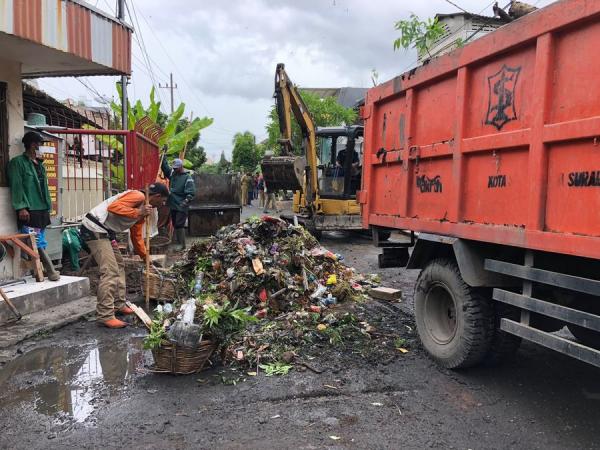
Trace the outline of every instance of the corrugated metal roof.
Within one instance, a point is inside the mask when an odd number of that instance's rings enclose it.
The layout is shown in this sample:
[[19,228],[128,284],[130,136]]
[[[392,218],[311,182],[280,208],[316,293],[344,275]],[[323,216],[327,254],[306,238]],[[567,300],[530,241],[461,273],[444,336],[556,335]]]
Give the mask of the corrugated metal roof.
[[[112,22],[105,18],[92,13],[91,18],[91,28],[92,60],[98,63],[108,66],[113,66],[113,52],[112,39],[113,35],[112,30]],[[110,39],[106,39],[106,37],[110,37]]]
[[42,15],[43,19],[42,26],[43,31],[42,36],[42,41],[45,45],[65,51],[68,51],[67,22],[67,11],[65,2],[58,0],[43,0],[42,5]]
[[13,14],[13,0],[0,0],[0,31],[11,34],[13,33],[13,21],[14,23]]
[[[112,17],[78,0],[0,0],[0,31],[74,55],[105,67],[95,69],[99,73],[108,74],[111,69],[115,72],[129,74],[131,70],[131,27],[123,22]],[[54,70],[58,75],[68,75],[69,69],[63,65],[59,70]],[[52,68],[45,72],[37,67],[35,73],[42,73],[46,76],[52,76]],[[90,66],[86,72],[93,74],[94,67]],[[81,72],[82,68],[80,63],[76,71]]]

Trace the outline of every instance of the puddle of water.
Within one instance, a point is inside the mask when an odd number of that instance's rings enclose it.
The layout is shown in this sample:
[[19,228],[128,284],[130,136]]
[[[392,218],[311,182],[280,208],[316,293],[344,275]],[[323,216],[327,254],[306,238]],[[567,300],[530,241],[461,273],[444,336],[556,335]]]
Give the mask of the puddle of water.
[[85,345],[61,347],[44,347],[33,350],[7,364],[0,372],[0,400],[4,406],[20,404],[48,416],[66,414],[76,422],[83,422],[92,414],[98,401],[122,390],[128,380],[144,366],[144,357],[141,337],[131,337],[128,342],[113,342],[105,344],[97,341]]

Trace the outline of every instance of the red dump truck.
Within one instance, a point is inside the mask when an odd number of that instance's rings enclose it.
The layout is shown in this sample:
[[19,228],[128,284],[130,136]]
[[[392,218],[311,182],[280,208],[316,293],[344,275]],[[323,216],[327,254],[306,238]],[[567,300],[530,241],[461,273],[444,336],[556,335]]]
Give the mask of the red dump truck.
[[[357,196],[361,205],[363,225],[377,233],[396,229],[412,231],[410,258],[402,243],[389,244],[382,255],[387,263],[404,259],[408,267],[421,269],[415,291],[414,306],[418,332],[424,347],[433,358],[448,368],[469,367],[486,361],[495,362],[514,352],[524,338],[600,367],[600,254],[600,15],[600,0],[564,0],[523,17],[478,40],[369,90],[362,112],[365,124],[365,137],[362,186]],[[562,330],[566,325],[574,337]]]

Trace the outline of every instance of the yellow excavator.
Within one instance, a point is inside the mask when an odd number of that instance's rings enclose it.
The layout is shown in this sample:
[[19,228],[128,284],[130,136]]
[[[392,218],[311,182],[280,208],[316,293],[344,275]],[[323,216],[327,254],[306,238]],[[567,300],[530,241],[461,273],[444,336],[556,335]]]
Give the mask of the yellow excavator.
[[[293,191],[293,216],[281,216],[288,221],[294,217],[318,238],[323,230],[362,230],[359,204],[356,199],[356,191],[360,189],[362,159],[363,127],[358,125],[316,128],[313,120],[297,88],[286,73],[284,64],[279,63],[276,68],[274,97],[279,120],[281,152],[279,156],[266,156],[260,164],[268,191],[282,190]],[[302,148],[298,151],[292,147],[292,112],[302,132]]]

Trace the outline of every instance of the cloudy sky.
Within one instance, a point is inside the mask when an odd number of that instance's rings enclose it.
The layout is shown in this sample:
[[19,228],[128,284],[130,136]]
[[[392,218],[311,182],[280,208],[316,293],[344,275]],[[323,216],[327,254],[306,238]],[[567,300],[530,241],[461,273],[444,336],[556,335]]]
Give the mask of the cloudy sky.
[[[236,132],[248,130],[254,133],[259,141],[266,137],[266,117],[272,103],[274,68],[279,61],[285,63],[289,75],[296,84],[305,87],[367,87],[371,85],[371,72],[374,68],[379,74],[379,80],[384,81],[416,65],[415,52],[393,51],[392,43],[399,33],[393,29],[395,21],[409,17],[412,12],[422,18],[431,17],[437,13],[457,12],[458,8],[446,0],[212,0],[127,0],[129,13],[126,20],[136,28],[133,38],[133,61],[130,96],[145,103],[152,85],[165,84],[171,71],[177,86],[174,103],[185,102],[187,114],[214,117],[214,124],[202,132],[201,141],[209,156],[218,157],[222,149],[230,155],[232,137]],[[70,98],[93,101],[96,96],[74,79],[42,79],[39,86],[59,99]],[[85,77],[83,81],[108,99],[116,95],[114,85],[117,77]],[[455,4],[472,13],[492,15],[492,0],[452,0]],[[87,0],[92,5],[114,15],[115,0]],[[159,88],[163,111],[169,112],[169,92]],[[554,0],[537,0],[538,8],[547,5]],[[146,48],[148,58],[141,49]]]

